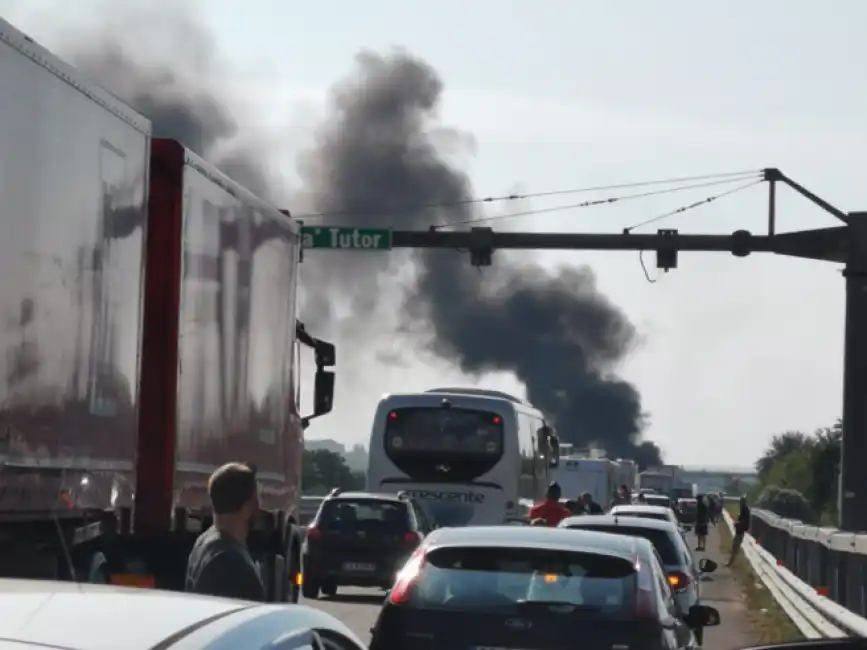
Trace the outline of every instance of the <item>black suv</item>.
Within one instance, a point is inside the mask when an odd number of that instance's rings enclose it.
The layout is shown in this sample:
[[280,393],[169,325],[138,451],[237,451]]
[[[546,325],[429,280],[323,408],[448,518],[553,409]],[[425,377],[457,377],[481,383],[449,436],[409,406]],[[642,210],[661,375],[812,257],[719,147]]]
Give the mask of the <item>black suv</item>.
[[394,582],[396,573],[433,527],[423,510],[409,496],[333,490],[323,501],[315,517],[308,527],[302,551],[303,576],[302,591],[305,598],[317,598],[320,592],[327,596],[335,596],[338,586],[380,587],[388,590]]

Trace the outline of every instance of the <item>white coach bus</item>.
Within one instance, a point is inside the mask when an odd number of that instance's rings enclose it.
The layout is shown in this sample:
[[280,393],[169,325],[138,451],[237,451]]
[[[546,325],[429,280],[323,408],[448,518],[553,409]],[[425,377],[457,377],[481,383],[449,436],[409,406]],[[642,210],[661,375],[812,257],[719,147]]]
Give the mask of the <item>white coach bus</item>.
[[502,392],[467,388],[438,388],[423,393],[387,395],[379,403],[374,419],[370,441],[367,489],[376,492],[407,492],[418,500],[439,526],[492,525],[525,515],[527,503],[543,497],[549,481],[549,471],[559,463],[559,441],[551,426],[546,423],[543,414],[529,403]]

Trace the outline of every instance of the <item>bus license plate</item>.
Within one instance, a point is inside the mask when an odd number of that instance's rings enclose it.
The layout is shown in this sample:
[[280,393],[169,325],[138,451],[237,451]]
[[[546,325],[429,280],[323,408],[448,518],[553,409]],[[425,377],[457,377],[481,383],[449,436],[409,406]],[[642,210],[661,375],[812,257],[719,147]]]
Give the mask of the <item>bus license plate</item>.
[[358,572],[373,572],[375,569],[375,565],[371,563],[348,562],[343,564],[343,568],[347,571]]

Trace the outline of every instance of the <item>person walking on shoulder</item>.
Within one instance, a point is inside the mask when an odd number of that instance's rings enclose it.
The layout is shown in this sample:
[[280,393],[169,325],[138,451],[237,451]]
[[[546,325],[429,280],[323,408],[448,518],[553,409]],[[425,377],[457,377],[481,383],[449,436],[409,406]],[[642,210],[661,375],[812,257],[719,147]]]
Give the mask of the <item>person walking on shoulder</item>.
[[214,524],[197,538],[189,557],[186,576],[186,591],[202,594],[254,601],[264,601],[267,596],[257,567],[247,547],[247,537],[250,526],[259,510],[257,480],[253,469],[242,463],[231,463],[218,468],[211,476],[207,485],[214,518]]
[[696,550],[701,551],[706,550],[706,540],[708,533],[709,512],[708,505],[704,495],[698,495],[697,499],[695,521],[695,532],[697,539],[697,545]]
[[731,556],[726,566],[731,566],[741,548],[744,537],[749,531],[751,522],[751,513],[745,496],[742,496],[739,501],[739,513],[734,525],[735,531],[732,542]]
[[544,519],[549,526],[555,527],[564,519],[573,514],[559,502],[562,495],[562,491],[558,483],[552,482],[548,487],[545,500],[531,508],[529,512],[529,519],[531,520],[539,518]]

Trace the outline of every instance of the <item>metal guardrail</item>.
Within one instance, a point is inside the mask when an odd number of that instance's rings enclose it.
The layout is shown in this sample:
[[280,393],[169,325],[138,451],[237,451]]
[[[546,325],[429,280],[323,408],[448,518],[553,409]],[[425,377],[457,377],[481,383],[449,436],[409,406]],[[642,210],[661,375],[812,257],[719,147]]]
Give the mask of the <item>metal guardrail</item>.
[[[742,551],[759,578],[796,627],[808,638],[867,637],[867,619],[861,617],[867,606],[867,592],[863,578],[867,573],[867,535],[857,535],[807,525],[799,521],[784,519],[769,512],[753,509],[750,533],[744,537]],[[726,511],[725,520],[730,532],[734,532],[733,521]],[[863,549],[855,543],[855,538],[862,538]]]

